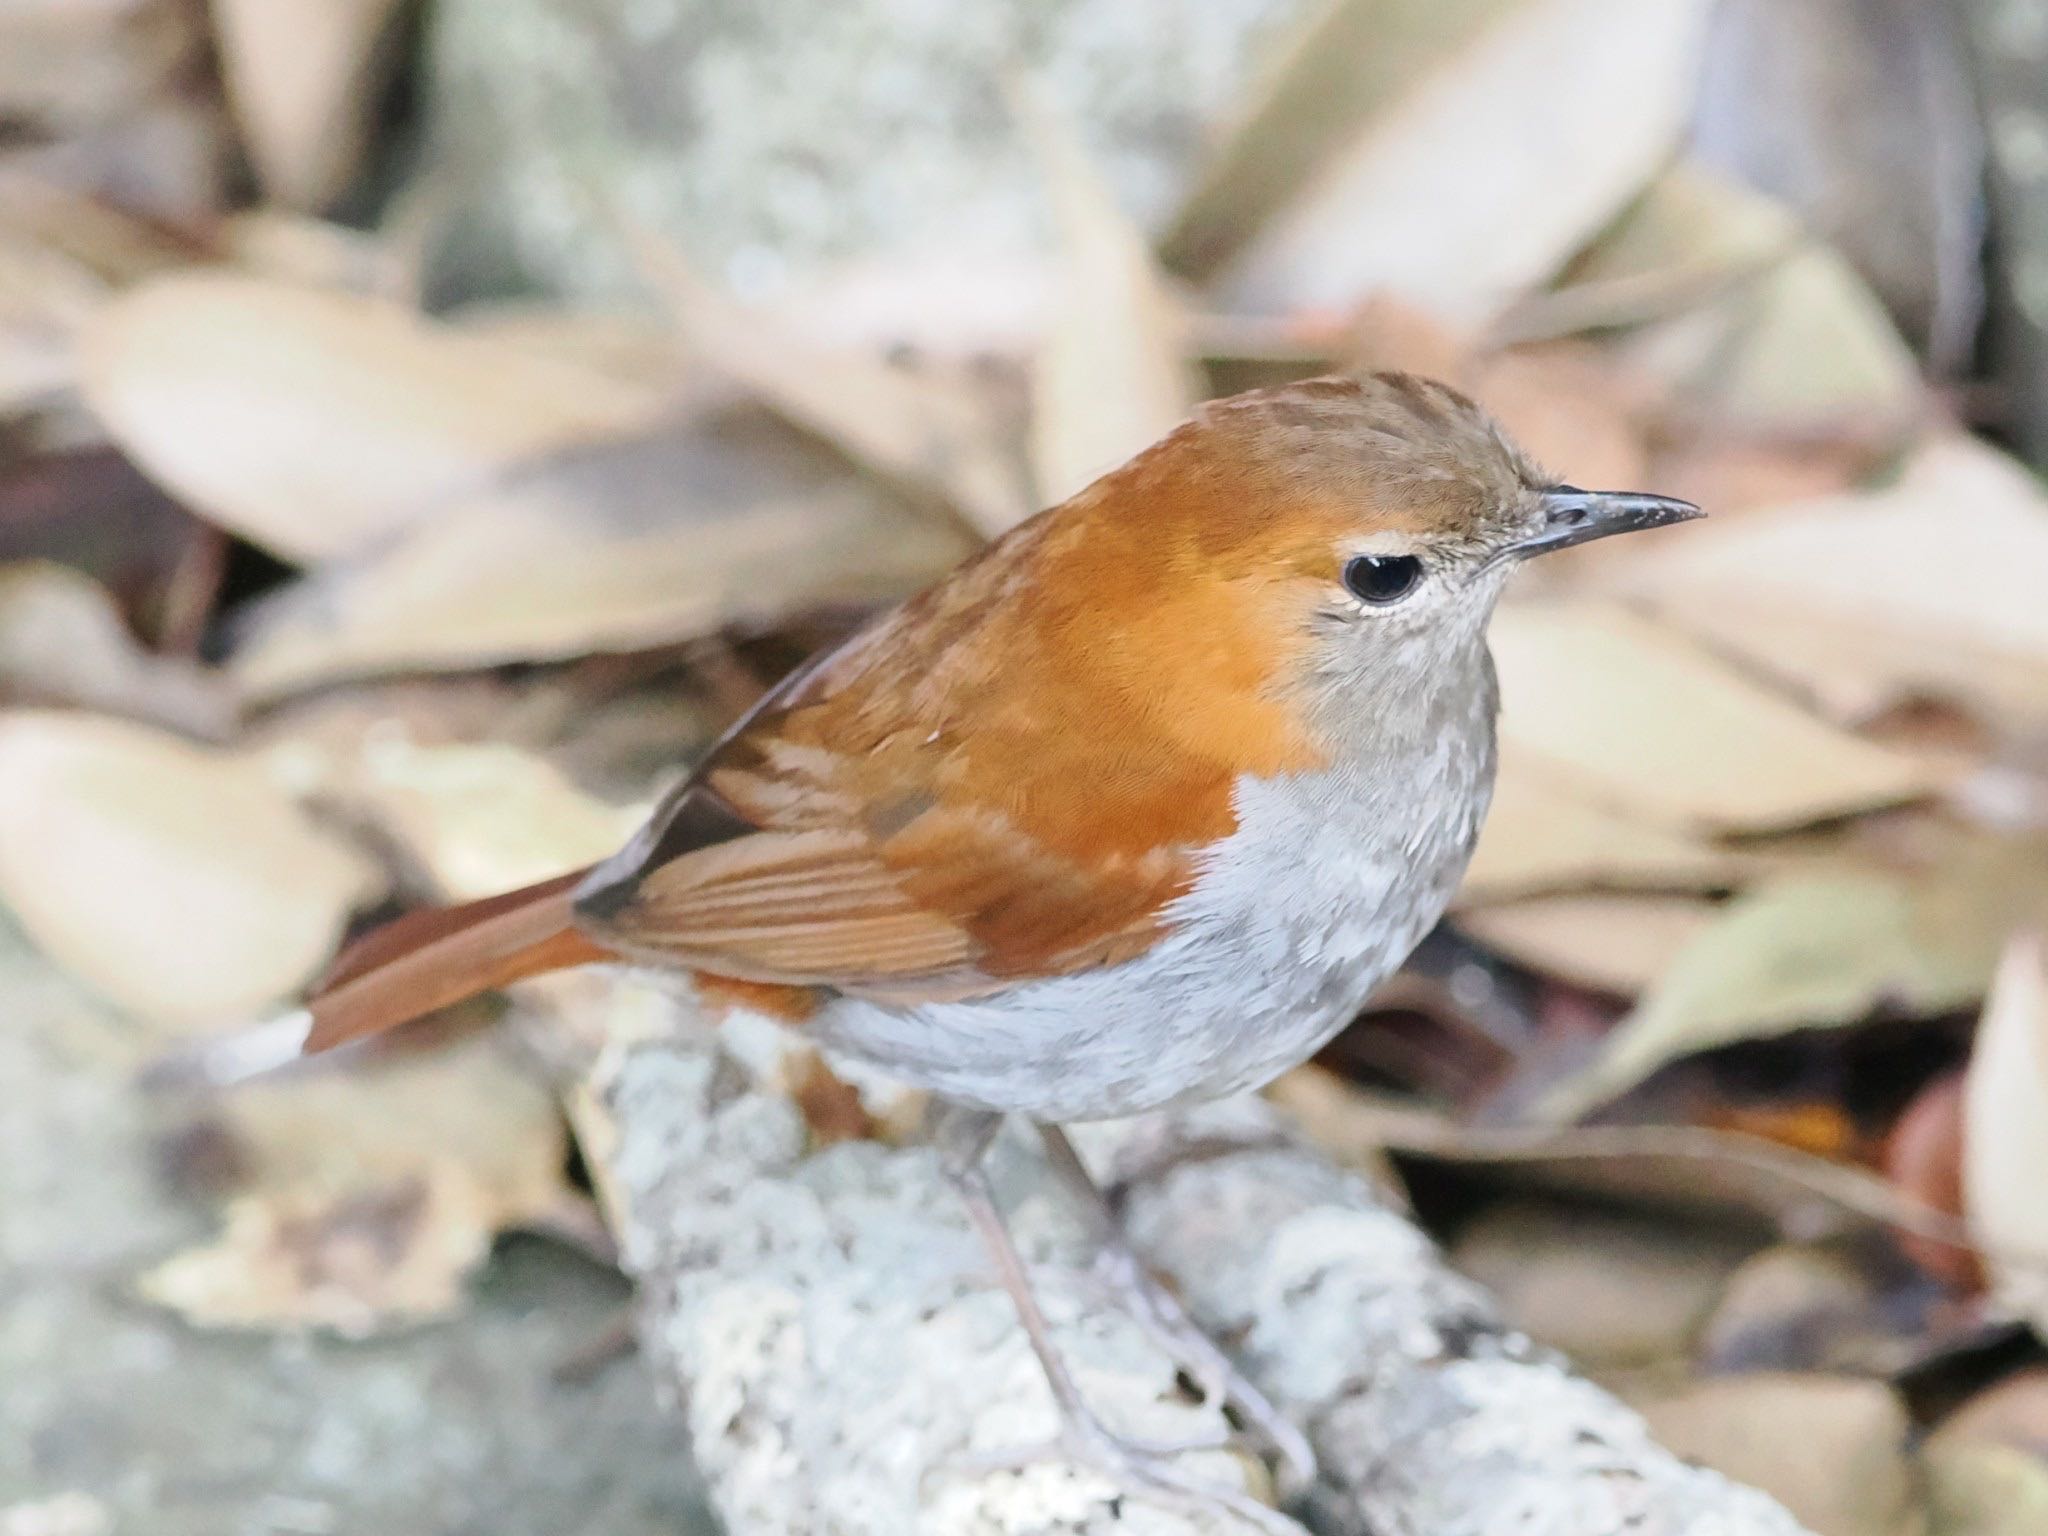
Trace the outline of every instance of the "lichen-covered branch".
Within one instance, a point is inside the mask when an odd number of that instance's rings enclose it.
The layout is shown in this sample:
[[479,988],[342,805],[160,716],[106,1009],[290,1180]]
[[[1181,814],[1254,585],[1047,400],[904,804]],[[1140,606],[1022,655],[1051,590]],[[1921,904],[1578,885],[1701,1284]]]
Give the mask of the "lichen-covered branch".
[[[1036,1536],[1040,1533],[1237,1533],[1242,1520],[1152,1504],[1055,1458],[1003,1466],[1054,1431],[1051,1400],[1013,1314],[928,1149],[848,1140],[813,1151],[811,1125],[754,1031],[718,1033],[639,983],[614,981],[603,995],[615,1036],[582,1101],[581,1128],[644,1298],[644,1336],[684,1407],[690,1443],[734,1532]],[[1269,1105],[1249,1100],[1088,1131],[1083,1150],[1119,1190],[1132,1235],[1255,1377],[1313,1436],[1324,1472],[1302,1516],[1316,1530],[1419,1536],[1799,1536],[1799,1526],[1769,1499],[1666,1454],[1628,1409],[1501,1325],[1485,1295],[1445,1268],[1428,1241],[1372,1186],[1295,1142]],[[1219,1412],[1190,1401],[1162,1350],[1091,1280],[1080,1255],[1082,1230],[1022,1136],[997,1149],[993,1172],[1068,1356],[1103,1417],[1131,1435],[1183,1439],[1223,1428]],[[1263,1494],[1263,1470],[1228,1449],[1189,1453],[1189,1476]]]

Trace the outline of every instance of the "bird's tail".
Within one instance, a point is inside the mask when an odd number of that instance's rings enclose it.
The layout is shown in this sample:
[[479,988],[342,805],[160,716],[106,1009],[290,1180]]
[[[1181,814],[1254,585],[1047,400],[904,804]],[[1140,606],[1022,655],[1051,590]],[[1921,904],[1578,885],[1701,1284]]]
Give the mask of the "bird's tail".
[[464,904],[420,910],[377,929],[344,950],[307,1002],[310,1021],[303,1048],[309,1054],[384,1032],[436,1010],[525,978],[613,957],[611,952],[582,934],[573,923],[572,892],[587,871],[577,871],[532,886]]

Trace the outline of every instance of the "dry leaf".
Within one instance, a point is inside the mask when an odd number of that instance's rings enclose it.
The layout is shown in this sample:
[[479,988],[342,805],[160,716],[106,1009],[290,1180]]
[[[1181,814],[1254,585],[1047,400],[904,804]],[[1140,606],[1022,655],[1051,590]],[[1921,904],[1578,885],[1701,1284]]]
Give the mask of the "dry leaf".
[[1936,869],[1908,872],[1845,866],[1771,879],[1734,900],[1682,953],[1633,1013],[1608,1036],[1595,1063],[1545,1101],[1546,1114],[1569,1118],[1621,1094],[1680,1057],[1802,1028],[1857,1022],[1879,1009],[1911,1017],[1950,1012],[1981,997],[1991,976],[1999,934],[2022,913],[2048,909],[2048,870],[2036,864],[2037,848],[1964,843],[1949,851]]
[[200,27],[186,6],[161,0],[11,0],[0,20],[0,118],[57,129],[82,128],[123,115],[165,88],[173,71],[186,62],[199,40]]
[[1699,1339],[1698,1365],[1703,1374],[1718,1375],[1761,1370],[1837,1371],[1865,1375],[1887,1375],[1904,1369],[1925,1355],[1925,1319],[1912,1303],[1926,1292],[1903,1273],[1880,1244],[1834,1243],[1781,1243],[1755,1255],[1730,1277]]
[[1326,154],[1396,104],[1418,79],[1455,58],[1483,29],[1521,0],[1332,0],[1305,8],[1301,20],[1271,48],[1273,61],[1231,124],[1222,132],[1160,244],[1169,268],[1193,278],[1209,278],[1301,190]]
[[250,1085],[217,1101],[234,1164],[246,1171],[224,1207],[224,1229],[215,1241],[173,1257],[141,1278],[142,1294],[205,1327],[323,1328],[355,1336],[444,1314],[458,1305],[464,1278],[484,1259],[497,1232],[557,1214],[570,1199],[562,1178],[567,1146],[558,1111],[545,1087],[509,1065],[498,1041],[475,1035],[454,1048],[351,1063],[349,1073],[313,1073]]
[[847,470],[837,456],[768,416],[744,413],[571,451],[513,474],[476,495],[456,498],[369,558],[311,576],[262,607],[231,660],[233,674],[252,694],[271,695],[357,674],[455,668],[641,648],[700,636],[728,624],[759,625],[819,605],[874,603],[902,596],[949,568],[972,548],[965,531],[910,510]]
[[1187,359],[1187,320],[1176,297],[1169,291],[1146,243],[1065,125],[1042,108],[1028,115],[1060,233],[1066,271],[1050,330],[1033,363],[1031,456],[1041,502],[1058,503],[1162,436],[1187,417],[1200,388]]
[[1674,961],[1715,919],[1717,907],[1700,897],[1639,892],[1628,894],[1564,894],[1467,909],[1456,917],[1456,926],[1472,940],[1519,965],[1576,986],[1631,997],[1648,989],[1668,971]]
[[2014,939],[2006,949],[1982,1015],[1965,1084],[1963,1159],[1964,1207],[1969,1226],[1984,1250],[1995,1299],[2048,1337],[2048,1157],[2048,954],[2037,934]]
[[1774,1496],[1815,1536],[1918,1536],[1923,1529],[1907,1447],[1911,1426],[1904,1406],[1886,1384],[1849,1377],[1758,1373],[1699,1382],[1667,1397],[1635,1402],[1657,1439],[1674,1452]]
[[150,273],[189,263],[195,254],[188,244],[172,239],[144,221],[119,212],[87,196],[0,167],[0,416],[44,406],[73,388],[77,380],[76,337],[115,289]]
[[1566,605],[1519,603],[1502,606],[1490,630],[1503,696],[1502,740],[1572,778],[1574,788],[1601,805],[1665,826],[1721,833],[1751,833],[1783,829],[1913,798],[1937,786],[1939,774],[1923,763],[1840,732],[1730,668],[1694,641],[1618,606],[1590,602]]
[[0,566],[0,701],[10,704],[69,704],[156,723],[209,739],[224,738],[234,717],[226,686],[192,663],[151,655],[134,639],[110,594],[88,576],[67,566],[41,561]]
[[1407,90],[1321,156],[1316,172],[1228,265],[1219,287],[1232,302],[1258,311],[1346,307],[1370,291],[1385,290],[1458,322],[1482,321],[1511,297],[1548,277],[1638,190],[1676,143],[1688,110],[1707,7],[1705,0],[1526,0],[1418,74]]
[[506,467],[555,448],[628,430],[656,414],[662,397],[644,384],[459,332],[382,301],[223,275],[193,274],[149,282],[112,304],[87,331],[85,373],[87,401],[125,452],[193,508],[290,561],[314,562],[361,550],[451,496],[481,485]]
[[788,420],[836,445],[850,458],[897,487],[937,501],[984,535],[995,536],[1036,510],[1022,489],[1021,468],[1004,449],[996,422],[972,398],[861,350],[813,346],[782,328],[773,317],[749,311],[698,278],[676,252],[642,229],[628,228],[626,233],[690,360],[706,364],[750,391]]
[[1907,695],[1926,694],[1973,704],[2004,720],[2048,721],[2048,498],[2022,465],[1958,432],[1939,438],[1916,453],[1898,480],[1881,491],[1811,500],[1732,519],[1710,519],[1670,542],[1643,540],[1609,571],[1613,587],[1654,603],[1661,616],[1758,668],[1806,687],[1839,718],[1863,718]]
[[382,68],[397,61],[393,24],[403,0],[209,0],[229,101],[262,190],[270,200],[309,212],[325,208],[346,190],[360,165],[373,115],[380,108]]
[[1852,424],[1862,431],[1898,433],[1919,412],[1922,394],[1916,362],[1880,302],[1842,257],[1804,231],[1790,213],[1767,196],[1686,163],[1667,172],[1573,271],[1578,280],[1609,283],[1659,273],[1720,274],[1705,298],[1674,317],[1651,322],[1629,337],[1620,351],[1626,366],[1664,383],[1696,410],[1748,423],[1832,427]]
[[1267,1094],[1299,1123],[1314,1144],[1350,1165],[1376,1166],[1385,1152],[1488,1171],[1496,1180],[1553,1194],[1600,1199],[1663,1216],[1684,1213],[1711,1220],[1762,1218],[1789,1230],[1847,1217],[1958,1244],[1965,1240],[1963,1225],[1945,1213],[1917,1206],[1866,1169],[1822,1158],[1753,1135],[1708,1127],[1661,1125],[1565,1126],[1479,1124],[1361,1089],[1325,1069],[1309,1065],[1285,1075]]
[[352,909],[374,893],[377,878],[361,856],[313,824],[250,763],[140,726],[85,716],[19,711],[0,716],[0,892],[37,945],[80,980],[127,1011],[175,1033],[198,1032],[243,1021],[303,984],[330,955]]
[[1516,1200],[1495,1204],[1461,1228],[1448,1250],[1453,1266],[1488,1289],[1511,1327],[1595,1370],[1640,1367],[1686,1358],[1725,1284],[1756,1246],[1754,1235],[1694,1221],[1672,1221],[1559,1202]]
[[1457,899],[1467,908],[1508,898],[1579,889],[1715,890],[1737,884],[1749,866],[1745,858],[1689,834],[1616,813],[1593,800],[1599,785],[1515,747],[1511,741],[1502,744],[1494,799]]
[[288,739],[273,745],[264,756],[274,776],[298,797],[340,804],[352,816],[370,820],[429,877],[442,900],[466,901],[517,888],[602,859],[617,850],[648,813],[645,806],[612,807],[581,791],[545,760],[503,743],[420,745],[395,723],[392,729],[373,731],[357,743],[358,752],[346,758],[314,742]]
[[2033,1536],[2048,1528],[2048,1459],[2002,1445],[1949,1443],[1938,1437],[1923,1457],[1928,1487],[1929,1536]]

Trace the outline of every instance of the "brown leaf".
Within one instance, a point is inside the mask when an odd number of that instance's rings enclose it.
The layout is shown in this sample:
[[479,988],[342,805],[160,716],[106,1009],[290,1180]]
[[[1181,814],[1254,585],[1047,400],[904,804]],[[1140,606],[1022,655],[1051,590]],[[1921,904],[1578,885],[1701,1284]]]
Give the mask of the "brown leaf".
[[[1700,0],[1531,0],[1475,30],[1470,7],[1403,7],[1395,21],[1373,6],[1376,26],[1361,47],[1403,64],[1367,119],[1323,141],[1310,174],[1221,270],[1218,287],[1234,304],[1259,311],[1348,306],[1368,292],[1384,289],[1460,323],[1483,320],[1517,292],[1545,280],[1650,177],[1676,141],[1685,119],[1707,6]],[[1398,43],[1404,26],[1417,32],[1422,45]],[[1429,68],[1413,68],[1417,51],[1430,59]],[[1168,248],[1185,249],[1192,237],[1184,233]]]
[[1448,1252],[1454,1266],[1483,1285],[1499,1302],[1508,1324],[1594,1370],[1640,1367],[1686,1359],[1724,1284],[1755,1246],[1754,1238],[1694,1220],[1682,1223],[1553,1202],[1519,1200],[1497,1203],[1461,1229]]
[[1758,1373],[1700,1382],[1669,1396],[1636,1402],[1657,1438],[1675,1453],[1773,1495],[1815,1536],[1916,1536],[1921,1527],[1913,1474],[1906,1452],[1910,1425],[1903,1405],[1884,1383],[1845,1377]]
[[617,850],[644,818],[648,807],[612,807],[579,790],[546,761],[505,743],[419,745],[394,721],[355,740],[352,753],[338,752],[316,740],[289,738],[274,743],[263,756],[276,779],[300,799],[314,798],[372,824],[429,879],[438,898],[453,901],[476,899],[539,881],[599,860]]
[[1456,920],[1457,927],[1476,942],[1520,965],[1579,987],[1633,997],[1659,981],[1674,961],[1715,919],[1715,905],[1698,897],[1639,892],[1623,895],[1593,893],[1557,895],[1462,910]]
[[1600,804],[1666,827],[1723,833],[1751,833],[1783,829],[1914,798],[1936,787],[1941,776],[1926,764],[1847,735],[1806,713],[1789,699],[1755,683],[1682,635],[1616,605],[1582,603],[1504,605],[1490,631],[1502,683],[1502,741],[1572,778],[1574,789]]
[[1458,898],[1460,906],[1468,909],[1504,899],[1583,889],[1715,890],[1738,883],[1751,866],[1741,855],[1679,830],[1612,810],[1597,800],[1598,788],[1570,770],[1549,763],[1508,743],[1503,744],[1494,799]]
[[2048,1527],[2048,1459],[2000,1445],[1952,1444],[1938,1439],[1925,1454],[1931,1536],[2031,1536]]
[[820,347],[789,333],[770,316],[749,311],[700,279],[674,250],[641,228],[628,227],[626,233],[690,360],[707,365],[744,387],[786,419],[834,444],[852,459],[897,487],[936,501],[983,535],[996,535],[1035,511],[1023,490],[1021,469],[1002,445],[999,431],[987,411],[958,388],[947,388],[860,349]]
[[1048,504],[1063,500],[1180,424],[1198,397],[1199,384],[1187,360],[1187,318],[1154,262],[1150,249],[1066,125],[1040,104],[1026,113],[1058,225],[1065,269],[1052,324],[1033,364],[1031,455],[1040,500]]
[[1288,1074],[1267,1091],[1319,1147],[1348,1163],[1374,1165],[1386,1151],[1490,1172],[1495,1178],[1555,1194],[1595,1197],[1662,1215],[1681,1212],[1719,1220],[1749,1217],[1810,1229],[1818,1217],[1910,1230],[1960,1243],[1966,1239],[1962,1224],[1943,1213],[1916,1206],[1869,1171],[1813,1156],[1751,1135],[1700,1127],[1660,1125],[1564,1126],[1477,1124],[1361,1089],[1313,1065]]
[[373,114],[380,107],[383,70],[396,62],[392,23],[401,10],[401,0],[209,0],[229,101],[261,187],[270,200],[305,211],[325,208],[348,187],[360,164]]
[[280,594],[253,617],[231,661],[232,674],[254,695],[274,695],[357,674],[460,668],[643,648],[701,636],[726,625],[759,626],[815,605],[866,605],[902,596],[944,571],[973,547],[964,530],[915,512],[848,471],[836,455],[760,412],[741,412],[568,451],[449,501],[367,558],[317,574]]
[[193,664],[153,655],[143,649],[129,630],[110,594],[92,579],[68,567],[48,562],[24,562],[0,567],[0,704],[72,704],[161,725],[208,739],[224,738],[234,715],[225,684]]
[[193,274],[148,282],[110,305],[86,331],[85,385],[88,402],[123,449],[195,509],[288,560],[314,562],[361,550],[448,498],[486,483],[509,466],[549,450],[626,430],[654,415],[661,396],[644,385],[436,325],[385,301],[216,274]]
[[1918,366],[1879,301],[1841,256],[1812,237],[1775,200],[1684,162],[1668,171],[1573,269],[1575,280],[1606,283],[1658,273],[1718,274],[1721,280],[1679,314],[1644,325],[1628,338],[1620,353],[1627,366],[1662,383],[1697,412],[1722,420],[1778,427],[1838,428],[1851,423],[1867,434],[1897,436],[1922,409]]
[[1775,877],[1737,898],[1685,949],[1659,982],[1605,1041],[1598,1059],[1545,1102],[1546,1114],[1572,1117],[1620,1095],[1680,1057],[1802,1028],[1857,1022],[1880,1008],[1910,1017],[1953,1011],[1983,996],[1997,958],[1998,935],[2030,915],[2048,914],[2048,872],[2034,843],[1958,838],[1922,870],[1843,864]]
[[447,1313],[460,1302],[464,1278],[484,1259],[496,1232],[555,1215],[569,1198],[562,1176],[567,1147],[558,1111],[546,1089],[510,1066],[497,1041],[476,1035],[454,1048],[351,1063],[347,1074],[320,1072],[250,1085],[214,1105],[242,1172],[223,1207],[224,1228],[216,1240],[171,1257],[140,1279],[142,1294],[204,1327],[322,1329],[358,1336]]
[[1971,1230],[1984,1249],[1995,1300],[2048,1337],[2048,1202],[2043,1199],[2043,1171],[2048,1168],[2048,958],[2037,930],[2008,944],[1980,1021],[1964,1090],[1963,1187],[1965,1211]]
[[[1731,519],[1712,518],[1670,542],[1643,540],[1609,574],[1613,587],[1650,602],[1670,621],[1757,668],[1808,689],[1837,719],[1859,720],[1904,697],[1921,694],[1972,704],[1999,720],[2048,722],[2048,498],[2021,464],[1958,432],[1936,439],[1914,455],[1897,481],[1881,491],[1808,500]],[[1938,541],[1939,557],[1929,558],[1929,539]]]
[[0,716],[0,892],[37,945],[80,980],[130,1013],[174,1033],[198,1032],[240,1023],[301,985],[329,957],[351,910],[375,893],[377,878],[360,855],[314,825],[249,762],[136,725],[78,715],[15,711]]

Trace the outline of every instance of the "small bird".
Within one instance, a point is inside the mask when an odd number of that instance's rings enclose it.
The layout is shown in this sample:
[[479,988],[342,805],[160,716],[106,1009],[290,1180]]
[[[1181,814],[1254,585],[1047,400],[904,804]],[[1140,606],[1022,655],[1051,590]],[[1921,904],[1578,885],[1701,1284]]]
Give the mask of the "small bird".
[[1525,557],[1700,515],[1692,504],[1652,495],[1584,491],[1546,477],[1469,398],[1438,382],[1392,374],[1320,378],[1221,400],[1069,500],[1037,515],[781,683],[729,732],[621,851],[600,864],[518,892],[402,918],[347,950],[309,1002],[311,1051],[368,1036],[485,990],[566,966],[612,961],[692,972],[711,997],[737,989],[823,1047],[925,1089],[952,1108],[937,1129],[944,1161],[1018,1307],[1063,1416],[1063,1447],[1156,1497],[1232,1499],[1182,1481],[1163,1448],[1127,1443],[1093,1415],[1059,1356],[978,1163],[1004,1115],[1039,1124],[1055,1169],[1087,1207],[1136,1314],[1302,1478],[1313,1467],[1307,1444],[1201,1334],[1133,1256],[1058,1126],[1218,1097],[1265,1084],[1325,1045],[1445,911],[1477,838],[1494,782],[1497,689],[1484,631],[1505,581]]

